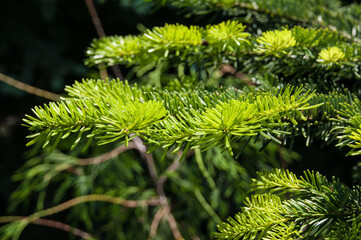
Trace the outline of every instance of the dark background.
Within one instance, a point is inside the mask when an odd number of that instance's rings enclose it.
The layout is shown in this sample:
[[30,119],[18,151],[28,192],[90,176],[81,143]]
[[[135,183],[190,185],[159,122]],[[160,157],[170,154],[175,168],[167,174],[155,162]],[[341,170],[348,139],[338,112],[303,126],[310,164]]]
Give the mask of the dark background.
[[[0,72],[21,81],[59,94],[63,93],[64,86],[71,84],[76,80],[95,75],[97,69],[89,69],[84,66],[85,51],[92,39],[97,37],[93,24],[84,1],[64,0],[9,0],[0,2]],[[16,183],[11,182],[11,176],[26,160],[26,141],[27,129],[21,126],[23,116],[30,113],[32,107],[48,101],[25,93],[3,83],[0,83],[0,216],[8,214],[6,210],[10,193],[15,189]],[[141,23],[146,27],[162,25],[166,22],[171,23],[179,22],[183,23],[192,22],[191,18],[186,20],[173,9],[169,8],[162,9],[154,13],[147,6],[133,6],[126,1],[94,1],[107,35],[115,35],[138,34],[137,24]],[[303,155],[303,160],[289,167],[297,172],[309,168],[315,169],[327,175],[336,175],[349,185],[351,181],[351,169],[356,163],[357,158],[343,158],[347,150],[335,152],[333,146],[322,148],[318,147],[321,143],[315,143],[309,148],[304,147],[304,140],[300,139],[295,150]],[[22,237],[28,239],[47,239],[66,239],[69,235],[58,230],[33,226],[26,229]],[[29,214],[30,212],[21,212],[20,214]],[[123,68],[123,72],[127,71]]]

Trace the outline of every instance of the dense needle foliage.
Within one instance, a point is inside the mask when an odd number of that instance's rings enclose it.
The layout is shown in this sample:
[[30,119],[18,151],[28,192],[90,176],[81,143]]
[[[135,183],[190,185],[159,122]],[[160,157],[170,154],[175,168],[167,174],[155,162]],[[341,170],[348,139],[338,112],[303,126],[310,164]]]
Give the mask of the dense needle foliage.
[[[18,189],[12,194],[11,210],[28,203],[28,197],[37,196],[35,212],[27,217],[6,216],[0,218],[0,222],[10,222],[0,228],[1,239],[18,239],[26,225],[36,224],[58,212],[68,211],[74,220],[68,223],[75,227],[83,227],[88,233],[70,230],[74,235],[87,239],[240,239],[356,239],[361,238],[360,185],[348,187],[335,177],[331,179],[309,169],[301,177],[285,169],[301,156],[292,150],[297,139],[304,138],[307,146],[315,142],[347,149],[347,156],[361,156],[361,94],[360,90],[361,66],[361,4],[342,5],[340,1],[293,0],[271,1],[260,0],[220,1],[207,0],[191,1],[163,0],[142,2],[143,6],[154,10],[164,7],[176,8],[189,18],[210,17],[208,24],[198,25],[166,24],[143,30],[137,35],[109,36],[93,40],[86,52],[85,64],[89,67],[107,68],[119,64],[128,68],[127,80],[111,79],[85,79],[65,88],[66,94],[58,101],[35,107],[23,120],[30,133],[28,145],[41,153],[31,159],[14,175],[14,179],[21,182]],[[53,198],[53,208],[44,204],[48,197]],[[56,185],[56,191],[48,194],[48,185]],[[354,175],[359,180],[360,170],[356,165]]]

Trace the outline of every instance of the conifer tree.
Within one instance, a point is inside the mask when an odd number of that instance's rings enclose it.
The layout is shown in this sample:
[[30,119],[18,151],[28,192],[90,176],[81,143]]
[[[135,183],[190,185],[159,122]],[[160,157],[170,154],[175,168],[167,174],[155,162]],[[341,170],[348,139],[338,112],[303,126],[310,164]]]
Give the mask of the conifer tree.
[[[301,177],[283,168],[299,156],[292,149],[295,139],[304,137],[307,146],[318,140],[338,148],[348,148],[348,156],[361,155],[361,103],[360,99],[361,57],[361,4],[344,5],[338,0],[279,0],[275,1],[263,0],[161,0],[141,3],[155,9],[165,7],[175,8],[194,21],[194,25],[171,24],[145,29],[137,35],[103,37],[92,41],[86,52],[85,65],[103,69],[116,65],[125,66],[129,71],[126,80],[114,79],[83,79],[65,88],[66,94],[58,101],[34,107],[31,114],[24,116],[24,124],[30,131],[28,146],[42,150],[43,154],[33,157],[13,177],[21,183],[13,195],[11,208],[15,209],[36,193],[37,205],[34,213],[26,217],[9,216],[0,218],[0,222],[10,222],[0,229],[1,239],[17,239],[28,224],[40,224],[52,215],[62,211],[70,211],[71,216],[77,220],[70,223],[74,228],[70,232],[84,239],[270,239],[359,239],[361,235],[361,189],[359,185],[351,187],[342,184],[342,179],[328,179],[315,169],[306,170]],[[54,207],[43,206],[49,184],[55,184],[58,188],[52,195]],[[79,156],[98,155],[109,147],[114,149],[103,155],[84,159]],[[196,25],[199,17],[211,18],[206,25]],[[85,227],[90,234],[80,230],[78,226]],[[66,194],[72,195],[73,199],[65,198]]]

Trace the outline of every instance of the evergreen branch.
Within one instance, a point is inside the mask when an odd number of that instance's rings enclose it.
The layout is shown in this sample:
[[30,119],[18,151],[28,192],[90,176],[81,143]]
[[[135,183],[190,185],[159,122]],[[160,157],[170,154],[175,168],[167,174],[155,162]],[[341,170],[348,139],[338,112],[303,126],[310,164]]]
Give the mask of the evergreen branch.
[[312,192],[318,191],[322,191],[325,189],[319,189],[329,184],[325,177],[324,177],[319,174],[315,174],[312,172],[305,172],[305,177],[298,178],[295,174],[292,173],[287,170],[275,169],[273,172],[259,173],[257,179],[253,179],[252,191],[261,193],[266,192],[281,194],[290,193],[300,195],[307,194],[311,191]]
[[166,1],[151,1],[158,5],[166,3],[166,2],[177,7],[188,9],[191,14],[201,15],[216,11],[221,11],[227,15],[233,16],[248,15],[252,12],[262,16],[266,16],[270,18],[279,17],[295,24],[301,24],[315,27],[330,28],[337,32],[341,32],[346,37],[355,41],[360,42],[361,34],[361,26],[357,12],[361,12],[361,5],[357,4],[353,4],[348,6],[341,6],[341,1],[337,0],[327,1],[327,5],[324,1],[309,0],[300,2],[293,0],[272,1],[264,0],[260,0],[248,1],[250,0],[235,1],[221,0],[223,1],[205,0],[200,0],[196,1],[190,0],[186,1],[174,0],[170,0]]
[[340,115],[339,122],[343,124],[335,128],[335,131],[338,132],[338,137],[339,141],[338,146],[342,147],[347,146],[351,148],[351,151],[347,154],[352,155],[361,155],[361,149],[360,151],[361,145],[361,103],[359,99],[355,99],[350,103],[347,102],[343,104],[342,103],[342,107],[339,112]]
[[[129,140],[137,136],[144,138],[147,144],[151,145],[151,150],[161,147],[167,148],[174,146],[173,152],[183,147],[208,149],[216,144],[231,151],[231,144],[246,136],[255,136],[260,135],[269,140],[280,142],[277,138],[293,132],[298,128],[302,129],[306,126],[325,124],[328,130],[322,129],[316,135],[327,141],[343,133],[335,130],[335,135],[330,132],[334,127],[341,128],[350,124],[351,116],[341,121],[337,120],[343,107],[342,103],[351,103],[354,98],[340,93],[319,94],[303,92],[302,88],[294,89],[287,87],[279,91],[243,93],[239,90],[229,89],[219,92],[210,92],[197,90],[176,92],[162,91],[143,91],[135,86],[131,87],[126,83],[119,81],[111,81],[107,83],[101,81],[85,80],[81,83],[77,82],[71,87],[66,88],[72,98],[66,98],[60,103],[51,103],[41,108],[37,107],[33,109],[36,117],[28,116],[24,120],[28,128],[36,133],[28,136],[33,139],[28,143],[43,142],[44,146],[49,145],[55,146],[62,139],[66,138],[73,133],[78,133],[73,148],[86,132],[89,139],[98,138],[101,145],[114,141],[120,141],[128,144]],[[353,134],[346,134],[346,140],[352,138]],[[309,133],[304,136],[309,137]]]
[[184,60],[196,61],[200,57],[201,53],[214,54],[218,51],[239,51],[248,47],[250,43],[247,39],[250,35],[244,32],[245,26],[238,22],[234,21],[229,21],[214,25],[210,25],[205,28],[195,26],[173,25],[166,24],[164,27],[155,27],[151,30],[148,30],[139,36],[111,37],[102,38],[98,40],[94,40],[87,52],[89,58],[85,60],[85,63],[90,66],[101,63],[109,65],[118,63],[123,64],[132,65],[136,64],[145,65],[160,58],[177,58]]
[[[229,21],[214,25],[210,25],[204,28],[192,26],[188,27],[181,25],[167,25],[163,27],[156,27],[139,36],[112,37],[95,40],[87,51],[89,58],[85,61],[89,65],[100,63],[111,64],[116,63],[141,66],[149,70],[155,67],[154,62],[168,61],[177,65],[181,62],[185,62],[189,65],[195,63],[201,69],[213,64],[220,66],[225,63],[244,64],[245,70],[250,72],[265,71],[279,74],[280,72],[287,76],[294,76],[300,78],[308,76],[313,72],[319,76],[319,71],[333,74],[332,76],[343,76],[351,74],[357,78],[361,76],[360,67],[360,57],[358,53],[361,49],[361,44],[352,44],[335,32],[325,29],[309,29],[296,26],[291,29],[278,30],[263,32],[262,36],[252,36],[244,31],[245,26],[235,21]],[[285,64],[288,68],[285,72]]]
[[258,239],[293,239],[300,234],[295,228],[296,227],[283,216],[284,211],[281,200],[280,198],[274,195],[256,195],[246,199],[246,205],[242,210],[244,211],[238,214],[233,218],[228,218],[227,221],[218,226],[218,231],[215,235],[217,239],[256,239],[258,236]]
[[[4,226],[0,230],[0,239],[17,239],[28,224],[39,222],[44,217],[87,201],[105,201],[129,207],[159,205],[150,225],[149,239],[156,237],[159,222],[165,218],[175,239],[183,239],[168,201],[164,185],[170,173],[178,169],[180,162],[190,151],[195,153],[195,160],[201,173],[212,189],[210,203],[203,197],[196,181],[183,181],[174,173],[174,182],[194,195],[214,222],[221,222],[216,212],[221,214],[228,210],[215,202],[222,195],[234,194],[232,186],[218,190],[216,186],[218,175],[214,168],[206,168],[200,151],[217,146],[233,155],[233,147],[240,143],[247,145],[252,139],[262,143],[262,151],[271,140],[283,145],[290,139],[292,147],[295,136],[304,135],[307,145],[317,138],[329,143],[338,139],[338,146],[351,148],[349,155],[361,155],[361,101],[342,86],[345,82],[350,88],[357,89],[359,83],[347,83],[361,78],[361,26],[360,21],[361,5],[342,6],[340,0],[246,0],[242,1],[222,0],[158,0],[153,2],[188,8],[192,14],[205,14],[219,11],[228,16],[236,16],[249,23],[247,27],[237,21],[228,21],[202,27],[171,24],[146,30],[136,36],[124,36],[106,37],[92,0],[85,1],[101,38],[93,41],[87,52],[86,65],[102,67],[120,63],[132,67],[137,76],[159,86],[163,84],[176,91],[129,86],[127,82],[83,80],[66,89],[69,95],[59,102],[33,108],[33,114],[25,117],[24,124],[31,132],[29,145],[55,146],[66,138],[72,151],[81,140],[87,139],[86,149],[95,138],[99,145],[116,141],[123,145],[99,157],[80,160],[72,157],[49,159],[43,162],[33,159],[26,164],[32,168],[14,176],[24,181],[23,190],[14,193],[13,198],[29,196],[32,190],[40,192],[37,208],[42,209],[48,184],[59,173],[70,178],[60,185],[55,201],[75,182],[80,185],[87,177],[79,166],[99,164],[130,148],[136,148],[145,163],[155,187],[157,199],[149,199],[149,192],[142,193],[141,201],[130,201],[103,195],[80,196],[89,191],[86,185],[76,188],[78,197],[54,207],[40,211]],[[301,178],[288,171],[277,169],[271,172],[260,172],[252,184],[251,196],[244,201],[242,211],[218,226],[217,239],[358,239],[361,231],[361,186],[349,188],[335,178],[330,180],[318,173],[306,170]],[[149,152],[164,147],[163,159],[169,151],[178,152],[178,158],[159,176],[155,160]],[[244,174],[244,168],[217,158],[213,166],[227,172],[225,180]],[[243,91],[230,87],[232,78],[218,75],[230,73],[248,84]],[[121,182],[121,194],[129,195],[142,189],[127,186]],[[129,162],[112,162],[120,166],[121,176],[130,172],[124,168]],[[132,170],[141,171],[139,163],[131,161]],[[119,173],[107,177],[118,182]],[[147,185],[146,176],[140,180],[140,186]],[[278,27],[286,23],[292,27]],[[303,28],[314,26],[322,29]],[[164,163],[160,163],[159,167],[165,168]],[[272,154],[279,154],[275,148]],[[334,91],[327,94],[321,92]]]
[[[360,187],[356,186],[352,189],[340,183],[338,179],[334,178],[330,181],[320,174],[308,171],[304,172],[304,176],[298,177],[294,174],[286,170],[275,169],[274,171],[266,173],[258,173],[258,178],[254,180],[253,191],[255,192],[251,197],[246,199],[245,206],[239,214],[218,226],[219,232],[215,234],[218,239],[238,239],[244,235],[247,239],[252,239],[257,236],[261,239],[296,239],[299,237],[304,237],[328,239],[331,235],[340,234],[337,229],[343,226],[347,229],[353,228],[345,234],[355,233],[357,226],[348,220],[358,218],[360,214],[359,207],[360,193]],[[264,192],[268,192],[268,194],[260,194]],[[289,196],[293,198],[288,200]]]
[[[71,226],[67,224],[61,222],[48,219],[47,219],[40,218],[30,223],[38,225],[42,226],[46,226],[59,229],[64,231],[69,232],[83,239],[94,239],[90,234],[77,228]],[[1,216],[0,219],[0,223],[5,223],[17,221],[26,218],[25,216]]]
[[132,36],[119,37],[115,36],[105,37],[98,40],[94,40],[91,44],[90,48],[86,52],[88,56],[92,56],[92,58],[85,60],[85,64],[92,66],[98,64],[103,63],[109,66],[114,64],[127,62],[132,63],[134,57],[139,55],[143,57],[141,50],[142,50],[140,38]]
[[60,100],[60,96],[54,93],[41,89],[34,87],[14,79],[1,73],[0,74],[0,81],[1,81],[7,84],[25,92],[41,97],[45,98],[49,100],[55,101],[59,101]]
[[[157,126],[159,130],[152,135],[155,138],[163,139],[166,148],[176,144],[176,152],[184,142],[193,142],[192,148],[200,147],[207,149],[215,145],[221,146],[227,149],[232,153],[231,148],[231,143],[245,136],[255,136],[259,134],[268,139],[272,139],[278,142],[272,135],[273,134],[280,136],[287,133],[276,129],[284,127],[291,123],[283,122],[277,122],[277,118],[287,117],[292,124],[298,124],[294,117],[306,120],[304,116],[295,109],[306,110],[307,101],[311,98],[313,94],[305,98],[299,96],[301,93],[300,89],[295,90],[295,95],[291,97],[292,89],[286,88],[284,92],[276,93],[277,97],[261,93],[258,95],[241,95],[238,99],[245,98],[241,101],[228,99],[228,102],[221,102],[212,108],[207,108],[200,113],[195,111],[193,107],[187,113],[184,108],[176,117],[171,116],[166,119]],[[204,102],[210,102],[207,98]],[[160,129],[165,129],[161,132],[160,133]]]

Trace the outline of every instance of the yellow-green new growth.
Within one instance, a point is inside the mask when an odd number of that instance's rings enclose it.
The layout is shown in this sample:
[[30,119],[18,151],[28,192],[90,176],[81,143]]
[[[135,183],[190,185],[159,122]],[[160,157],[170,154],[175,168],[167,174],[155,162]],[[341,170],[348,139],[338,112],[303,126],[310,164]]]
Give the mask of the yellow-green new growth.
[[[208,93],[200,94],[196,91],[167,93],[147,92],[140,93],[140,89],[119,81],[111,81],[107,84],[102,81],[84,80],[83,83],[77,83],[72,87],[66,88],[72,97],[58,103],[52,103],[33,109],[35,116],[27,116],[24,120],[28,128],[36,133],[28,137],[33,139],[28,143],[43,142],[45,146],[50,144],[54,146],[73,133],[78,133],[73,148],[77,145],[81,138],[98,139],[100,144],[106,144],[114,141],[127,142],[136,135],[145,139],[148,143],[156,148],[187,145],[192,148],[198,148],[206,149],[215,145],[223,147],[232,153],[231,143],[244,137],[260,135],[267,139],[279,142],[276,138],[288,133],[283,130],[286,126],[307,120],[303,115],[302,111],[319,107],[320,104],[309,105],[309,101],[315,93],[305,92],[300,88],[285,87],[282,91],[269,93],[256,92],[251,94],[234,93],[229,95]],[[211,99],[213,104],[207,104]]]
[[330,47],[322,49],[318,56],[317,62],[329,64],[330,63],[335,63],[341,61],[345,59],[345,53],[338,47],[333,46],[335,47]]
[[226,22],[221,22],[220,24],[207,26],[205,38],[210,44],[219,44],[222,46],[222,50],[226,50],[227,46],[230,51],[234,51],[241,46],[242,43],[246,43],[250,46],[250,42],[247,40],[250,36],[250,33],[244,32],[245,26],[240,23],[236,21],[228,21]]
[[176,51],[175,54],[177,56],[182,53],[182,49],[187,49],[193,46],[200,45],[202,40],[200,28],[196,26],[192,26],[188,27],[183,25],[175,24],[177,25],[167,24],[163,27],[155,27],[151,30],[148,30],[144,33],[143,38],[145,46],[144,47],[148,53],[164,49],[165,51],[164,56],[167,57],[169,53],[169,51],[174,50]]
[[256,51],[267,55],[271,54],[278,55],[282,53],[282,54],[286,54],[287,53],[286,49],[292,47],[296,45],[296,41],[292,34],[292,31],[287,29],[283,29],[285,30],[280,30],[270,31],[264,32],[261,37],[258,38],[257,41],[259,45],[256,47]]

